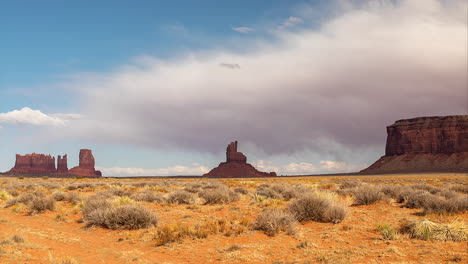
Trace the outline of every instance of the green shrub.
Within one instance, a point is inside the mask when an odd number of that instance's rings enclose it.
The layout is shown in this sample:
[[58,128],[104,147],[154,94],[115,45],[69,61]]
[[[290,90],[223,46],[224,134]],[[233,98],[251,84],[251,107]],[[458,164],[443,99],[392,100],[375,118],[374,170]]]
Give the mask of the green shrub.
[[380,232],[384,240],[394,240],[397,238],[398,234],[398,230],[396,229],[392,226],[387,224],[382,224],[384,225],[378,225],[376,226],[376,230]]

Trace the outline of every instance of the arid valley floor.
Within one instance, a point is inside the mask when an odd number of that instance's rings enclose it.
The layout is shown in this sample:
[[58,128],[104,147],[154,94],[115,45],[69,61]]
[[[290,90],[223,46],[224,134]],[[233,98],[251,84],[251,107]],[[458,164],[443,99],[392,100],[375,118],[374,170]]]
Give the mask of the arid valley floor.
[[[441,174],[427,174],[252,178],[240,179],[113,179],[73,179],[0,177],[0,263],[8,264],[27,263],[221,263],[422,263],[464,263],[468,260],[467,223],[468,175],[463,173]],[[129,208],[145,215],[144,220],[134,219],[130,213],[127,220],[112,219],[112,211]]]

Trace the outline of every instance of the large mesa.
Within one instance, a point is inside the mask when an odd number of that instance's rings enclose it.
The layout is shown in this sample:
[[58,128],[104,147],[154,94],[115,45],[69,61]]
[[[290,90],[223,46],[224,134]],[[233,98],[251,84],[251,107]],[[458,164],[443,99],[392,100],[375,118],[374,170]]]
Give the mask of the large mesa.
[[445,116],[423,117],[401,120],[396,121],[394,124],[387,127],[387,137],[385,153],[386,154],[369,167],[361,172],[366,173],[388,173],[411,172],[468,172],[468,115],[458,115],[456,116]]
[[247,163],[247,159],[245,155],[241,152],[237,151],[238,142],[236,141],[231,143],[227,146],[226,153],[226,162],[221,162],[218,167],[214,168],[209,172],[203,175],[205,177],[223,177],[230,178],[253,177],[269,177],[276,176],[276,172],[265,173],[267,172],[261,172],[254,168],[251,164]]

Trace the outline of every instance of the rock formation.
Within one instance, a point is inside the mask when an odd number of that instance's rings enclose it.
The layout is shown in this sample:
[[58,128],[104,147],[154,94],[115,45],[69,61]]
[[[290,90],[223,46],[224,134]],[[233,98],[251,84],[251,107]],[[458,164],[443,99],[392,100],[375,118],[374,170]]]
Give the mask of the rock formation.
[[67,156],[66,154],[62,157],[59,155],[57,159],[57,173],[68,173]]
[[410,172],[468,172],[468,115],[460,115],[458,116],[446,116],[422,117],[397,121],[392,125],[387,127],[387,138],[385,155],[369,167],[361,172],[366,173],[387,173]]
[[267,172],[261,172],[255,169],[251,164],[247,163],[247,157],[242,153],[237,151],[237,147],[238,143],[236,141],[229,144],[226,150],[226,162],[219,163],[219,166],[213,169],[209,172],[203,175],[205,177],[226,177],[230,178],[245,177],[269,177],[276,176],[276,172],[265,173]]
[[95,167],[95,160],[91,150],[87,149],[82,149],[80,150],[79,159],[79,166],[73,168],[69,170],[69,174],[88,177],[101,177],[102,175],[100,171],[96,171],[94,165]]
[[17,154],[16,159],[15,166],[5,174],[23,174],[35,176],[40,175],[63,176],[72,175],[88,177],[101,177],[101,171],[96,171],[94,167],[95,161],[91,151],[83,149],[80,152],[79,166],[75,167],[68,171],[67,155],[61,156],[59,155],[57,159],[57,170],[55,166],[55,158],[50,155],[38,154],[35,153],[22,156]]
[[56,172],[55,165],[55,157],[48,155],[32,153],[33,154],[27,154],[23,156],[17,154],[16,159],[15,166],[8,173],[26,173],[47,174]]

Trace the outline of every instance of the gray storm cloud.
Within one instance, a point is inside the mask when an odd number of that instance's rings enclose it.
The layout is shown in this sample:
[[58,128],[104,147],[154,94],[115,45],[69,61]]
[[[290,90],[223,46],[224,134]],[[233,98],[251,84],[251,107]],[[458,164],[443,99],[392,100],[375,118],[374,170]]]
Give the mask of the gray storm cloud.
[[[90,75],[77,75],[73,82],[83,98],[82,111],[89,119],[77,121],[72,133],[96,140],[150,146],[157,148],[189,149],[199,151],[220,151],[220,147],[234,139],[254,145],[266,153],[279,154],[298,152],[311,149],[317,152],[331,151],[328,146],[334,145],[349,148],[383,147],[385,139],[385,127],[397,119],[433,115],[465,114],[467,110],[467,1],[424,1],[374,1],[369,5],[351,8],[323,22],[319,28],[290,32],[286,30],[275,32],[275,42],[255,39],[255,51],[240,53],[227,50],[190,54],[182,58],[165,60],[149,57],[142,58],[139,63],[128,65],[110,73]],[[226,61],[239,63],[243,69],[227,70],[219,64]]]

